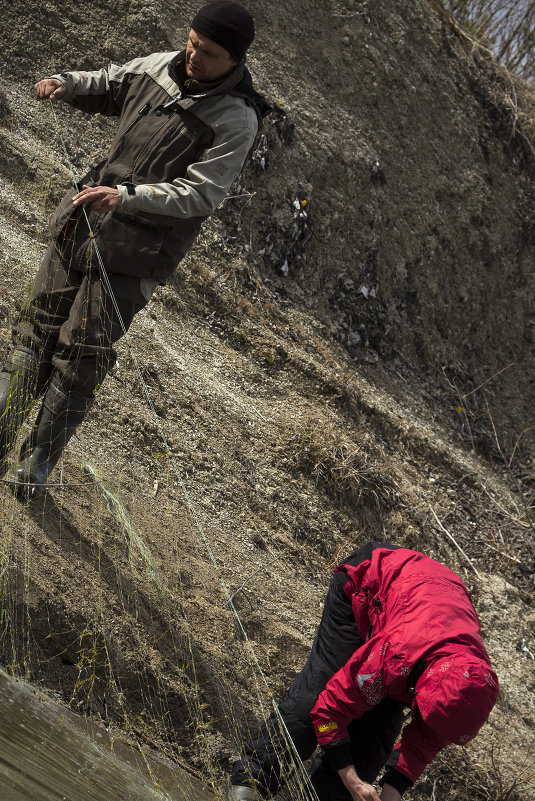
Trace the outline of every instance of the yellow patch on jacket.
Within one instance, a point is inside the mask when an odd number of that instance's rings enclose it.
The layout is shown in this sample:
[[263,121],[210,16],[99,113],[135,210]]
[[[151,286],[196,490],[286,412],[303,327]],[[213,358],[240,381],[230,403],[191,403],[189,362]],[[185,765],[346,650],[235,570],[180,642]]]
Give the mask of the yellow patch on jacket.
[[319,733],[323,733],[329,731],[333,731],[338,729],[338,724],[334,721],[329,721],[325,723],[323,723],[318,725],[318,731]]

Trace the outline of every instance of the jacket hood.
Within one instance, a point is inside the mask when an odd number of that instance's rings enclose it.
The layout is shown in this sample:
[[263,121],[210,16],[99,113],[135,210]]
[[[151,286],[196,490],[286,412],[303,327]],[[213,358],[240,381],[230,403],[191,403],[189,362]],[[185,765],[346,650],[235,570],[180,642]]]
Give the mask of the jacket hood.
[[231,93],[242,97],[254,107],[261,118],[265,117],[273,111],[272,107],[267,101],[265,97],[254,89],[252,81],[252,77],[248,69],[244,67],[241,80],[235,87]]
[[498,693],[498,678],[487,662],[469,654],[454,654],[439,658],[428,667],[416,683],[416,705],[424,724],[433,732],[440,732],[443,745],[454,743],[462,745],[474,738],[488,717],[495,703]]

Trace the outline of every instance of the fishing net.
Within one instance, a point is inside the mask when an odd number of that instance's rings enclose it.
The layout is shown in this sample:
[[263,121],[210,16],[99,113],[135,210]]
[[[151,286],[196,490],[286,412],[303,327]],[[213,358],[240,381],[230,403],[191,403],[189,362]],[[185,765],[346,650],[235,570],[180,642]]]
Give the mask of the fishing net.
[[[41,107],[36,124],[44,145],[33,167],[20,167],[19,180],[3,189],[11,212],[1,224],[23,227],[23,236],[4,235],[4,264],[12,274],[12,293],[2,307],[8,396],[4,412],[10,422],[1,496],[2,512],[0,662],[11,675],[54,689],[64,703],[145,747],[150,745],[218,791],[231,764],[263,719],[278,713],[274,695],[246,630],[263,624],[256,585],[268,588],[286,581],[291,604],[290,570],[276,542],[266,547],[260,534],[253,531],[261,558],[254,569],[231,563],[244,544],[230,545],[212,521],[233,514],[236,498],[227,510],[220,465],[210,463],[210,437],[233,439],[234,417],[222,414],[215,428],[205,401],[213,390],[193,367],[185,393],[195,413],[184,418],[184,409],[162,408],[160,397],[163,381],[155,345],[181,350],[176,332],[156,331],[149,307],[126,335],[130,322],[121,294],[127,282],[111,279],[91,238],[97,214],[73,213],[57,244],[48,247],[47,217],[58,198],[57,182],[65,188],[65,171],[76,177],[53,109]],[[59,375],[61,390],[94,397],[48,480],[46,493],[28,503],[18,465],[33,451],[50,390]],[[311,795],[304,767],[295,758],[281,722],[276,747],[285,765],[287,790],[293,799]],[[197,450],[196,470],[212,469],[221,489],[217,504],[197,489],[189,449]],[[238,540],[243,524],[255,527],[253,502],[250,509],[237,511],[234,526]],[[270,670],[268,638],[262,635],[262,664]],[[244,400],[233,399],[249,418],[256,411]],[[187,773],[180,772],[181,793],[188,796]],[[243,625],[238,607],[243,604],[252,623]],[[110,331],[117,342],[118,359],[109,349]],[[31,214],[18,198],[32,198]],[[17,364],[10,361],[14,352],[22,353]],[[59,161],[68,168],[57,178]],[[271,568],[284,564],[284,576]],[[148,345],[139,338],[149,330]],[[244,453],[234,457],[247,466]],[[14,345],[8,343],[13,324]]]

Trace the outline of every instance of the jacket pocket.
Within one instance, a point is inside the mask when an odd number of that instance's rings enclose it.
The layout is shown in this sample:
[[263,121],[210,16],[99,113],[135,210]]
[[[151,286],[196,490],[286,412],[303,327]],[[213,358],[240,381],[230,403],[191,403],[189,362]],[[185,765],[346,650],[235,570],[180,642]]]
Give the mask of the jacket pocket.
[[106,215],[98,227],[94,240],[100,253],[105,270],[111,274],[120,274],[140,278],[151,278],[157,270],[162,246],[168,231],[167,227],[121,212],[114,212]]
[[76,224],[80,216],[80,208],[76,208],[73,204],[72,199],[75,193],[74,187],[65,196],[53,212],[49,220],[49,229],[51,236],[55,239],[61,239],[66,232]]
[[72,200],[75,194],[82,189],[82,185],[93,186],[99,184],[99,174],[101,169],[105,162],[101,162],[93,167],[77,182],[76,187],[72,186],[57,206],[49,219],[49,228],[51,236],[55,239],[61,240],[76,224],[82,215],[82,208],[73,206]]
[[162,241],[158,262],[152,273],[152,277],[160,283],[164,285],[179,263],[189,251],[199,232],[202,222],[201,220],[194,222],[190,220],[177,220],[175,224],[166,230],[166,233]]

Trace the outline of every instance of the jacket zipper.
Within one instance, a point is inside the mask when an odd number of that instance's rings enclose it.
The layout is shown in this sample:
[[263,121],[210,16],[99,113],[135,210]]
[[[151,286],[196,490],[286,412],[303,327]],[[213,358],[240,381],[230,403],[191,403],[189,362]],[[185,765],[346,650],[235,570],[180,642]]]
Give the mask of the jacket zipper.
[[130,124],[127,127],[121,136],[121,144],[118,144],[113,153],[110,153],[105,163],[103,172],[105,173],[110,163],[111,158],[124,145],[126,136],[140,120],[140,119],[148,114],[152,106],[148,100],[141,108]]

